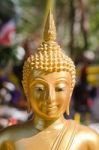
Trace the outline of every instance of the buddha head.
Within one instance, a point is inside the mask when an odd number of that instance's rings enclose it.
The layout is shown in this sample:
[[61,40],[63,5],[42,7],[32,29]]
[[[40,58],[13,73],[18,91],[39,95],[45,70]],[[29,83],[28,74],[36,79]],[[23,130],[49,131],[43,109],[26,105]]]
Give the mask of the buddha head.
[[47,19],[45,26],[44,35],[43,41],[37,50],[33,55],[29,56],[27,60],[25,61],[23,69],[23,80],[22,82],[25,93],[27,98],[29,110],[33,110],[34,114],[46,120],[53,120],[58,119],[65,111],[68,115],[69,113],[69,107],[71,96],[75,82],[75,67],[73,61],[66,55],[65,55],[56,41],[56,31],[54,22],[53,17],[50,10]]

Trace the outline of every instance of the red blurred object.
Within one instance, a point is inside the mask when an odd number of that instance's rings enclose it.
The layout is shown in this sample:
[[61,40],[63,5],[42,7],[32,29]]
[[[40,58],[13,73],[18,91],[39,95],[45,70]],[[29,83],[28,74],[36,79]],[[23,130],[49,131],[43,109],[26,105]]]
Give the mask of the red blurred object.
[[12,118],[8,120],[8,126],[16,125],[18,121],[16,119]]
[[14,21],[10,20],[12,21],[10,21],[3,25],[3,26],[0,30],[0,45],[7,46],[11,46],[12,42],[13,43],[15,36],[16,29]]
[[93,100],[92,99],[88,99],[87,103],[89,108],[92,108],[93,104]]

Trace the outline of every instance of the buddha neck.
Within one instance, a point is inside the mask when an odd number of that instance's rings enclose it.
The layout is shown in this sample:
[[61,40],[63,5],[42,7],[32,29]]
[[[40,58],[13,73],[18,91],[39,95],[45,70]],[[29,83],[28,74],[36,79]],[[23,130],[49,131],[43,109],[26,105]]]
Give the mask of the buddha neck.
[[62,128],[63,128],[64,124],[66,121],[63,116],[63,115],[59,118],[56,120],[50,120],[52,121],[48,120],[45,120],[35,115],[34,119],[33,120],[33,124],[36,129],[41,131],[47,128],[47,127],[51,127],[49,128],[59,130]]

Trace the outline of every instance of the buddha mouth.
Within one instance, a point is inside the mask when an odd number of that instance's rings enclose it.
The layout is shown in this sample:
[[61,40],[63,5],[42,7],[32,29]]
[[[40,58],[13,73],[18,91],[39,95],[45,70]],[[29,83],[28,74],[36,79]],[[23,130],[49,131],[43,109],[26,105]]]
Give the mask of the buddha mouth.
[[58,112],[59,108],[59,104],[58,106],[56,103],[52,103],[47,105],[45,107],[45,104],[42,108],[42,112],[43,112],[50,116],[50,115],[54,115]]
[[53,109],[49,111],[47,111],[47,115],[49,116],[56,115],[56,114],[58,110],[59,109]]
[[47,112],[54,111],[58,110],[58,108],[56,104],[55,106],[47,107]]
[[55,104],[52,104],[48,105],[46,111],[47,115],[50,115],[48,116],[53,115],[54,115],[58,112],[59,108],[57,104],[53,103]]

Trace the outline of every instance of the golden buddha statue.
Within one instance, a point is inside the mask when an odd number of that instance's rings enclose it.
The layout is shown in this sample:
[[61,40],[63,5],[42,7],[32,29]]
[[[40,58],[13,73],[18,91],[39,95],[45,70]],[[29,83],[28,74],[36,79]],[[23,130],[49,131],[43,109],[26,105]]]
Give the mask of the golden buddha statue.
[[23,68],[23,79],[22,83],[27,98],[28,104],[28,111],[34,111],[34,116],[32,120],[23,124],[12,126],[5,129],[0,132],[0,150],[40,150],[99,150],[99,135],[94,131],[85,126],[79,124],[72,120],[66,120],[63,116],[65,110],[68,115],[69,113],[69,106],[72,93],[75,82],[75,67],[73,61],[67,56],[63,53],[60,47],[56,41],[56,34],[54,22],[51,12],[49,12],[46,23],[44,33],[44,40],[34,55],[31,55],[26,61]]

